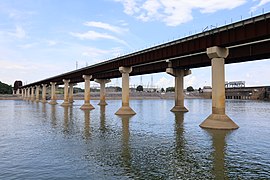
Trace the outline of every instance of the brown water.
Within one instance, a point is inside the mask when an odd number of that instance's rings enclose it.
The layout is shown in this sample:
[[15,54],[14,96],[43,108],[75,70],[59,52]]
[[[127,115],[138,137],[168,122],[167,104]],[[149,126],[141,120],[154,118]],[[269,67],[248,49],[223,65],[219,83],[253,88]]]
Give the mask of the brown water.
[[131,105],[137,114],[131,117],[121,117],[113,115],[121,105],[121,101],[107,101],[109,105],[103,108],[97,105],[98,101],[91,101],[96,109],[89,111],[83,111],[78,108],[84,101],[76,101],[73,107],[64,108],[59,105],[53,106],[45,104],[11,100],[0,101],[0,179],[270,179],[270,103],[253,101],[227,101],[227,114],[241,127],[237,130],[231,131],[217,131],[201,129],[198,125],[211,113],[211,100],[189,99],[184,102],[190,111],[186,114],[169,112],[174,105],[174,100],[131,100]]

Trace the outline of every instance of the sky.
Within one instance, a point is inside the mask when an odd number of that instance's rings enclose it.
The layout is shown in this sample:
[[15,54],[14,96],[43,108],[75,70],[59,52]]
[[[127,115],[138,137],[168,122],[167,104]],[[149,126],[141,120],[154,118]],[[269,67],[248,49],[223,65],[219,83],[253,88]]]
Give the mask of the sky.
[[[185,37],[213,27],[219,27],[229,23],[234,22],[264,13],[270,12],[270,0],[163,0],[63,0],[0,0],[0,81],[9,84],[13,84],[15,80],[21,80],[23,84],[30,83],[80,68],[157,45],[166,42]],[[225,74],[226,81],[245,81],[247,86],[257,86],[270,85],[270,59],[250,62],[226,65]],[[142,83],[144,87],[154,86],[160,88],[174,86],[174,78],[166,73],[130,77],[130,84],[135,86]],[[192,69],[192,74],[185,77],[184,87],[192,86],[196,88],[211,85],[211,67]],[[113,81],[108,85],[121,85],[121,78],[111,80]],[[90,84],[97,86],[94,82]]]

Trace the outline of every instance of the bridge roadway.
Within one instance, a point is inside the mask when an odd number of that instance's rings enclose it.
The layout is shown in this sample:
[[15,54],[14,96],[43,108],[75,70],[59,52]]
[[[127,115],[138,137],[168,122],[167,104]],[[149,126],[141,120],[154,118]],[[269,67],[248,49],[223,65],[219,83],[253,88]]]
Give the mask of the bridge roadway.
[[[128,77],[138,75],[163,72],[167,72],[175,77],[176,89],[175,106],[171,111],[187,111],[183,104],[183,97],[182,93],[183,87],[183,77],[191,73],[189,69],[212,65],[213,102],[212,113],[201,125],[202,127],[220,129],[235,129],[239,127],[225,115],[224,63],[237,63],[256,60],[266,59],[270,57],[270,13],[262,15],[231,24],[167,43],[126,55],[80,69],[62,74],[29,84],[21,87],[24,96],[33,100],[34,88],[37,85],[36,92],[40,85],[46,86],[51,84],[53,92],[55,89],[55,84],[60,85],[65,83],[65,94],[68,94],[68,85],[85,81],[87,87],[91,80],[97,79],[104,87],[108,79],[122,77],[123,84],[122,85],[123,89],[122,106],[116,114],[136,114],[129,106],[128,87]],[[91,109],[93,108],[89,102],[90,98],[90,90],[85,95],[87,107]],[[101,104],[105,104],[105,91],[101,92]],[[68,95],[66,95],[65,104],[69,105]],[[230,122],[227,128],[226,121]]]

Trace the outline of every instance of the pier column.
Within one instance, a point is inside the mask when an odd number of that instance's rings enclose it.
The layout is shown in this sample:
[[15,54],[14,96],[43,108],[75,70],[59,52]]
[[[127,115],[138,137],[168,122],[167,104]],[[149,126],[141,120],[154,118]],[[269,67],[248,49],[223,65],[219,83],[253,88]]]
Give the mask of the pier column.
[[77,84],[70,83],[69,86],[69,103],[73,103],[74,101],[73,95],[74,91],[74,86]]
[[70,80],[63,79],[64,85],[64,102],[60,105],[63,106],[69,106],[70,105],[69,102],[69,93],[68,92],[69,88],[69,84]]
[[84,103],[80,108],[83,110],[90,110],[95,108],[90,104],[90,79],[93,77],[90,75],[83,75],[84,81],[85,79],[85,83],[84,98],[85,102]]
[[41,101],[39,99],[39,94],[40,86],[38,84],[36,87],[36,102],[37,102]]
[[191,74],[191,70],[178,69],[168,68],[166,69],[166,73],[167,73],[175,77],[175,106],[170,110],[173,112],[188,112],[188,110],[184,105],[184,96],[183,92],[184,88],[184,76]]
[[46,88],[47,84],[42,84],[42,98],[41,102],[43,103],[47,103],[46,97],[46,93],[47,87]]
[[49,103],[49,104],[53,105],[57,104],[56,99],[57,101],[56,92],[56,82],[50,82],[51,86],[51,99]]
[[16,94],[16,95],[20,95],[20,89],[17,89]]
[[130,108],[129,103],[129,73],[133,72],[132,71],[132,67],[119,67],[119,70],[122,74],[122,107],[114,114],[119,115],[132,115],[136,114],[133,109]]
[[95,83],[96,82],[100,84],[100,101],[98,105],[107,105],[106,101],[105,100],[106,95],[105,84],[111,82],[111,80],[109,79],[95,79]]
[[34,87],[31,87],[31,101],[35,101]]
[[21,89],[21,94],[23,101],[25,97],[25,89]]
[[208,48],[207,49],[207,54],[210,59],[211,59],[212,67],[212,113],[211,115],[207,117],[207,119],[200,124],[200,127],[204,128],[217,129],[236,129],[240,127],[236,124],[226,115],[225,110],[225,75],[224,70],[225,72],[224,62],[229,53],[229,51],[227,48],[223,48],[215,46],[214,47]]
[[30,88],[31,87],[27,88],[27,100],[31,100],[30,92]]

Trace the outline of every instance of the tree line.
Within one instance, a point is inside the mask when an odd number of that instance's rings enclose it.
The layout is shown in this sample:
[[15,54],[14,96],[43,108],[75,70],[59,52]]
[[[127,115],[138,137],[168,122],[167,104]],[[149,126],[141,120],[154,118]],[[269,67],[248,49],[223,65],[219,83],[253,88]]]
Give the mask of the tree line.
[[0,94],[12,94],[13,93],[12,86],[4,83],[3,84],[0,80]]

